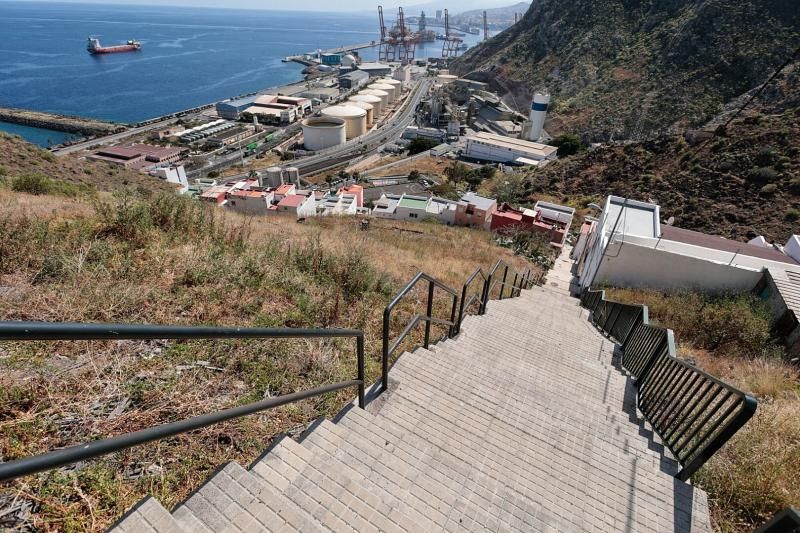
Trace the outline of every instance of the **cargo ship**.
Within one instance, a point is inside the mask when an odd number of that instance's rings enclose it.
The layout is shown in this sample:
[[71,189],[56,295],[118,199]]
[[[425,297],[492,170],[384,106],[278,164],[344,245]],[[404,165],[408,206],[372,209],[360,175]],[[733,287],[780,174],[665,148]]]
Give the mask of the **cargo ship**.
[[103,54],[125,52],[138,51],[142,48],[140,42],[135,40],[130,40],[125,44],[110,46],[106,47],[102,46],[98,38],[96,37],[89,37],[87,45],[87,51],[91,54]]

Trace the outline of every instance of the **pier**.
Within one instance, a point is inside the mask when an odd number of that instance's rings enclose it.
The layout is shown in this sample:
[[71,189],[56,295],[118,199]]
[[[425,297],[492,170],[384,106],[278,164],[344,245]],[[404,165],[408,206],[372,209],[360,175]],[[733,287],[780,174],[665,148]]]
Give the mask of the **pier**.
[[374,40],[369,42],[343,46],[341,47],[309,52],[305,54],[289,56],[283,59],[283,62],[296,62],[308,66],[317,65],[317,63],[306,58],[316,56],[319,54],[343,54],[349,52],[368,48],[372,48],[380,44],[378,40]]
[[126,129],[124,125],[88,118],[34,111],[15,108],[8,108],[0,107],[0,121],[46,129],[89,136],[101,136],[120,132]]

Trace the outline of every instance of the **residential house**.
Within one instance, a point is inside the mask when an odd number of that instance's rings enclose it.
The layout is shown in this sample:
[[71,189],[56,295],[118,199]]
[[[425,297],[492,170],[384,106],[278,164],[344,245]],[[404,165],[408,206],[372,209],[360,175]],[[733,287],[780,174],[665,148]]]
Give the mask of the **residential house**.
[[498,209],[493,212],[490,224],[491,231],[501,234],[510,234],[518,230],[523,230],[535,232],[544,235],[554,247],[562,247],[566,239],[574,214],[574,209],[569,207],[542,201],[536,203],[533,209],[515,209],[506,203],[502,204]]
[[395,218],[396,209],[403,196],[402,194],[398,195],[394,194],[383,194],[375,203],[372,210],[372,215],[378,218],[391,219]]
[[308,195],[294,194],[285,197],[277,203],[277,214],[294,215],[298,218],[304,218],[316,216],[316,207],[317,201],[313,194]]
[[428,205],[429,199],[426,197],[407,195],[403,195],[396,207],[394,219],[399,220],[405,220],[418,221],[435,216],[428,212]]
[[341,195],[344,194],[350,194],[356,196],[357,207],[362,208],[364,205],[364,189],[362,185],[353,184],[342,187],[338,190],[337,194]]
[[489,229],[492,214],[496,209],[497,205],[496,200],[479,196],[471,192],[467,192],[462,197],[458,204],[455,215],[455,224],[461,226],[465,226]]

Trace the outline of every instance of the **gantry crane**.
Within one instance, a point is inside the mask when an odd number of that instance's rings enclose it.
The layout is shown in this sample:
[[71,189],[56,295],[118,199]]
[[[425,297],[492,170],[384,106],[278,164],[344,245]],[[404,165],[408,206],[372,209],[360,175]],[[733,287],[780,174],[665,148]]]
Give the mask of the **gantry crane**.
[[445,37],[443,46],[442,55],[443,58],[456,57],[463,41],[460,37],[452,36],[449,21],[449,16],[448,9],[444,9],[444,13]]

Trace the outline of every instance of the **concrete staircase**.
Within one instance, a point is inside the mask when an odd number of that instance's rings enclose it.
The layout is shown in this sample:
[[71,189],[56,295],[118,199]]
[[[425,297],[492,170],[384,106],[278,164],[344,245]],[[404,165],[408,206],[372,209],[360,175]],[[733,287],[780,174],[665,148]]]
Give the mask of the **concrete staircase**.
[[486,316],[466,318],[461,335],[432,348],[403,354],[390,372],[390,390],[369,404],[366,412],[351,404],[333,420],[318,420],[296,441],[284,436],[247,469],[233,462],[225,465],[171,514],[152,498],[145,499],[114,527],[115,531],[237,532],[242,531],[375,531],[399,532],[474,530],[509,531],[711,531],[705,493],[675,479],[676,465],[636,413],[634,388],[614,364],[615,345],[591,327],[585,311],[557,283],[525,292],[517,299],[491,302]]

